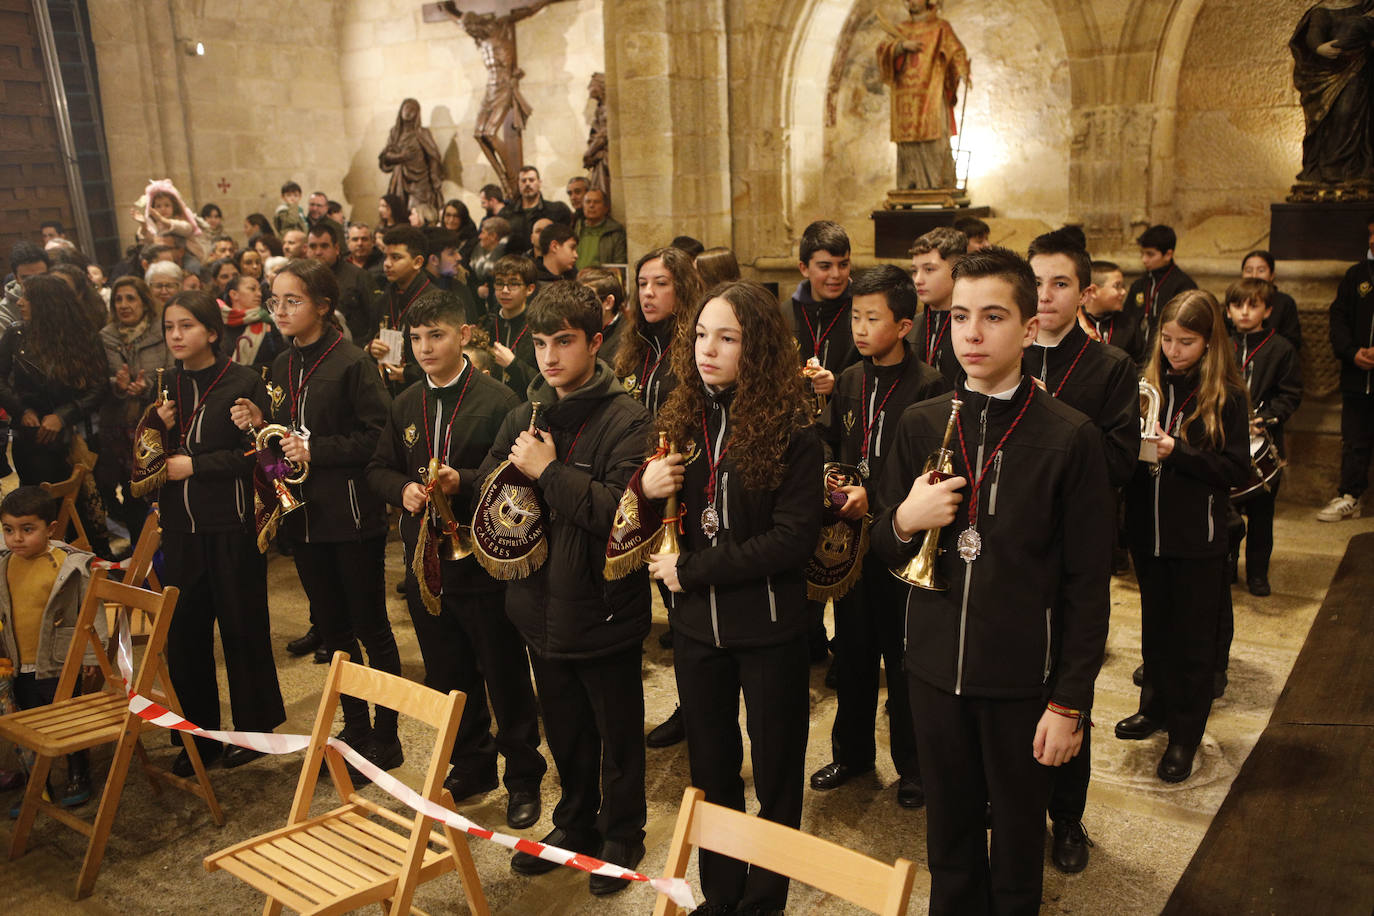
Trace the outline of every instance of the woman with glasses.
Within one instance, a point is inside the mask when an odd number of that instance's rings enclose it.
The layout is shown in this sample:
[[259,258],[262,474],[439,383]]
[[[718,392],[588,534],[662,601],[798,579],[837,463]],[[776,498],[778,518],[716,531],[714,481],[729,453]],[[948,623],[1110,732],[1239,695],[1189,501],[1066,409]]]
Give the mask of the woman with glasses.
[[[293,490],[302,507],[279,516],[279,535],[289,540],[297,571],[314,615],[313,623],[328,651],[343,650],[374,668],[398,675],[401,670],[399,655],[386,613],[384,587],[384,550],[387,526],[384,504],[366,483],[365,471],[388,415],[390,400],[374,364],[360,349],[344,339],[335,312],[340,290],[331,270],[320,261],[290,260],[276,275],[267,305],[282,335],[293,340],[272,363],[269,417],[248,399],[237,400],[230,413],[235,424],[244,431],[259,430],[266,421],[289,429],[280,449],[288,461],[309,467],[307,479]],[[394,711],[378,707],[374,729],[365,701],[345,696],[343,739],[382,769],[392,769],[404,761]]]

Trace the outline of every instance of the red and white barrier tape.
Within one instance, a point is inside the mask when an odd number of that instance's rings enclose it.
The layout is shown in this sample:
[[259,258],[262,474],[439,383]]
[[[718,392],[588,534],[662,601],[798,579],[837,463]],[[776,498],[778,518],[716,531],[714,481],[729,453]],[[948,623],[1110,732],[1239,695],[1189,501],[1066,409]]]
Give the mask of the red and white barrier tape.
[[[466,834],[495,842],[512,850],[594,874],[644,883],[667,895],[679,906],[690,910],[696,906],[689,884],[683,879],[661,877],[653,878],[621,866],[568,850],[489,830],[450,810],[427,799],[365,758],[343,741],[331,736],[327,741],[361,774],[388,794],[410,808]],[[130,711],[149,723],[270,754],[286,754],[306,749],[311,741],[309,735],[212,730],[202,729],[177,714],[138,694],[130,686],[127,692]],[[117,662],[127,686],[133,683],[132,649],[126,609],[120,608]]]

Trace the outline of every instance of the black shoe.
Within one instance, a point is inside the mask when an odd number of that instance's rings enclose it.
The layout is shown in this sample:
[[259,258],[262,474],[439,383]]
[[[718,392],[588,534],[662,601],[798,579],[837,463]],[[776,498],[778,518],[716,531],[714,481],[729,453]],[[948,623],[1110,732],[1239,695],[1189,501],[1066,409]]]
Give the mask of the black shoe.
[[313,663],[318,665],[331,663],[332,654],[325,646],[321,646],[313,651]]
[[264,756],[264,752],[236,745],[228,748],[223,755],[223,766],[227,769],[235,768],[251,762]]
[[838,680],[836,660],[832,658],[831,664],[828,666],[824,681],[826,687],[833,690],[837,688]]
[[1143,663],[1133,671],[1132,677],[1132,681],[1135,686],[1140,687],[1144,686],[1145,680],[1145,669]]
[[404,761],[403,749],[398,737],[393,736],[388,739],[380,739],[375,735],[362,754],[367,760],[382,770],[390,770],[400,767]]
[[[556,828],[538,842],[543,845],[558,847],[589,856],[597,856],[602,845],[598,839],[590,838],[574,841],[562,828]],[[559,867],[557,862],[540,858],[528,853],[518,852],[511,858],[511,870],[517,874],[525,876],[535,876],[545,874]]]
[[1191,773],[1196,747],[1170,743],[1167,748],[1157,768],[1157,774],[1161,780],[1171,783],[1178,783],[1186,780]]
[[1118,739],[1127,740],[1145,740],[1163,728],[1161,724],[1140,713],[1137,713],[1116,723],[1115,734]]
[[662,748],[674,745],[685,739],[685,727],[682,720],[680,707],[678,707],[668,719],[650,731],[645,740],[647,746],[651,748]]
[[821,791],[827,791],[840,787],[853,777],[872,772],[874,768],[872,765],[860,768],[836,762],[831,762],[813,773],[810,778],[810,784],[813,789]]
[[1248,591],[1253,595],[1259,597],[1268,597],[1271,593],[1271,588],[1266,576],[1252,576],[1247,578],[1247,583]]
[[[171,767],[171,771],[174,775],[184,778],[192,778],[195,774],[188,752],[183,748]],[[222,756],[222,745],[215,744],[213,750],[208,750],[204,748],[199,748],[200,757],[204,766],[208,768]]]
[[[628,843],[609,839],[603,846],[598,857],[609,863],[618,865],[634,871],[646,853],[643,842]],[[589,876],[589,891],[596,896],[604,896],[618,892],[629,886],[629,879],[593,874]]]
[[737,912],[735,905],[717,904],[704,904],[691,911],[691,916],[734,916]]
[[67,781],[58,800],[60,805],[65,808],[77,807],[89,801],[92,795],[91,783],[88,772],[77,770],[69,773]]
[[509,794],[506,817],[506,822],[510,828],[520,830],[526,829],[537,823],[542,813],[540,796],[538,792],[522,791],[514,791]]
[[[488,773],[479,776],[452,770],[444,782],[444,786],[451,794],[455,802],[460,802],[469,798],[495,790],[499,784],[494,768]],[[511,804],[514,805],[514,793],[511,798]]]
[[658,637],[658,643],[661,648],[667,650],[672,649],[673,643],[673,631],[671,627],[667,627]]
[[1213,694],[1213,699],[1219,699],[1224,696],[1226,690],[1228,685],[1228,676],[1226,670],[1221,670],[1214,673]]
[[908,777],[901,777],[898,784],[897,799],[899,806],[909,809],[918,809],[924,806],[925,800],[923,785],[919,780]]
[[1079,821],[1066,822],[1054,821],[1053,826],[1052,862],[1059,871],[1066,874],[1075,874],[1084,870],[1089,860],[1089,848],[1094,845]]
[[286,648],[289,654],[298,657],[318,651],[322,646],[322,638],[315,627],[311,626],[304,635],[288,642]]

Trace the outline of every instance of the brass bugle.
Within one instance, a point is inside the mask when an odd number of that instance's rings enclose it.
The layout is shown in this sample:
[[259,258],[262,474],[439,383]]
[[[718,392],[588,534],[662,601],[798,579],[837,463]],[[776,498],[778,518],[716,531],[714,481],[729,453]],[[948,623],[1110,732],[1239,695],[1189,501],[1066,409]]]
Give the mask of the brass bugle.
[[453,561],[464,559],[473,552],[471,527],[458,524],[450,503],[439,481],[439,471],[441,464],[438,458],[432,458],[427,466],[419,469],[421,480],[428,492],[429,508],[433,512],[442,535],[443,546],[440,551],[441,559]]
[[159,405],[169,400],[169,394],[163,383],[163,378],[165,369],[160,367],[156,369],[156,386],[158,393],[158,403]]
[[[283,459],[290,466],[292,473],[286,478],[277,477],[272,480],[273,487],[284,515],[301,507],[304,503],[292,493],[287,484],[298,485],[306,480],[309,474],[309,464],[305,462],[294,462],[282,455]],[[255,447],[260,451],[271,448],[271,444],[293,434],[286,426],[279,424],[267,424],[259,430],[255,438]]]
[[[939,549],[938,544],[943,528],[934,528],[926,531],[920,548],[907,564],[892,571],[895,576],[913,586],[931,591],[944,591],[949,588],[936,566]],[[946,477],[953,476],[953,453],[950,447],[952,437],[963,402],[956,397],[951,403],[951,409],[940,448],[929,456],[921,475],[938,474]]]
[[1153,432],[1162,402],[1162,392],[1148,379],[1142,376],[1139,381],[1139,394],[1141,405],[1140,427],[1141,437],[1139,460],[1154,464],[1158,462],[1158,445],[1159,437]]
[[[818,356],[811,356],[802,368],[803,375],[809,383],[816,373],[825,370]],[[824,409],[827,402],[827,396],[816,393],[812,387],[812,407],[815,415],[819,415]]]
[[[681,551],[679,528],[681,521],[681,511],[678,493],[675,489],[665,500],[661,538],[655,553],[667,555],[680,555]],[[676,448],[667,441],[666,432],[659,431],[659,451],[665,456],[674,452]]]

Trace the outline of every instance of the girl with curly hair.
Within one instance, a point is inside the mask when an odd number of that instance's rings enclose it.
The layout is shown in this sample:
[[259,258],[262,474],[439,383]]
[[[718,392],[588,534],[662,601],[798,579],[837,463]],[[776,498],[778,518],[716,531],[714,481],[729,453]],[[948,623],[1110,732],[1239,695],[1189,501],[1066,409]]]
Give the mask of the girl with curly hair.
[[630,289],[629,325],[615,359],[615,372],[624,382],[628,390],[655,415],[676,385],[677,378],[670,353],[674,340],[691,338],[684,330],[688,310],[701,300],[703,289],[700,277],[690,256],[672,247],[652,250],[641,257],[635,266],[635,280]]
[[[757,282],[737,281],[716,287],[689,311],[684,324],[693,331],[673,351],[673,369],[681,380],[657,416],[657,425],[680,450],[648,465],[642,479],[645,496],[658,500],[678,491],[683,530],[680,555],[653,554],[649,571],[675,594],[669,612],[678,690],[687,740],[692,784],[703,789],[709,801],[742,811],[745,805],[738,703],[742,692],[747,712],[755,788],[763,818],[797,828],[802,810],[804,761],[809,719],[809,657],[804,564],[815,548],[821,525],[823,450],[797,365],[795,341],[773,296]],[[700,854],[701,880],[708,910],[726,912],[783,911],[787,899],[788,879],[717,854]]]

